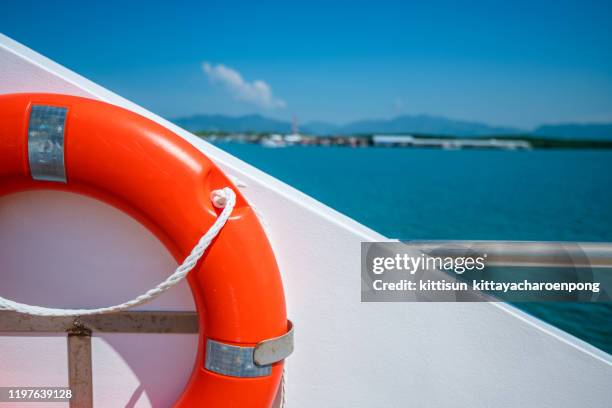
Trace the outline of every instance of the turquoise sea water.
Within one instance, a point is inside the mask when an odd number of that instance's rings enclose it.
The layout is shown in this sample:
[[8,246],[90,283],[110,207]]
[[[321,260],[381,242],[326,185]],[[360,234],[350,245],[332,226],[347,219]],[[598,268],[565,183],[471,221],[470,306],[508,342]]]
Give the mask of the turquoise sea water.
[[[612,241],[612,151],[558,150],[508,151],[415,149],[290,147],[274,149],[264,148],[257,145],[223,143],[218,146],[390,238],[406,239],[529,240],[564,241]],[[532,314],[612,354],[612,304],[525,303],[516,305]]]

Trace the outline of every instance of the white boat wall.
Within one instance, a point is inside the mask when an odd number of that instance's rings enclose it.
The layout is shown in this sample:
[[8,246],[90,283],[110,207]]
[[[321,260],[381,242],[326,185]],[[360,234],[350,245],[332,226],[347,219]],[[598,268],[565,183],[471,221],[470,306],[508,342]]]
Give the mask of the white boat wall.
[[[612,357],[572,336],[502,303],[360,303],[360,242],[385,240],[386,238],[133,103],[89,81],[7,37],[0,35],[0,94],[23,92],[48,92],[84,96],[116,104],[154,120],[192,143],[237,181],[246,198],[256,209],[270,239],[282,273],[289,315],[295,325],[295,352],[286,362],[286,406],[292,408],[333,407],[602,407],[612,407]],[[134,297],[162,281],[177,265],[162,244],[141,225],[117,210],[92,199],[61,192],[39,191],[15,194],[0,198],[0,295],[21,301],[53,307],[96,307],[114,304]],[[170,407],[180,394],[192,370],[198,336],[190,334],[93,334],[93,365],[94,407]],[[68,386],[66,339],[64,334],[1,333],[0,338],[0,386]],[[188,286],[183,283],[139,310],[195,310]],[[41,407],[64,407],[67,403],[40,403]]]

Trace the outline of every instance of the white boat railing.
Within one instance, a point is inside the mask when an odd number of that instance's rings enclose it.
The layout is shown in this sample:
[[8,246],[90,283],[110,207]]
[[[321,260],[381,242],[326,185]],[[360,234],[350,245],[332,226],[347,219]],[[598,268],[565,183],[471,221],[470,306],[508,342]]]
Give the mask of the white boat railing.
[[563,267],[586,268],[612,268],[612,243],[604,242],[599,243],[593,242],[554,242],[532,241],[404,241],[403,243],[417,251],[432,255],[456,257],[468,254],[486,254],[486,266],[515,267]]

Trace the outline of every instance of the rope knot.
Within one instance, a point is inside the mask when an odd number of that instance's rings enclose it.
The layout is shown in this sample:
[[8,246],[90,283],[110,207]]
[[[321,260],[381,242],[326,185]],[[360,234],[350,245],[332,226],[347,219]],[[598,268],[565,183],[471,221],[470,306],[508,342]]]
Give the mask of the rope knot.
[[231,194],[234,194],[232,190],[227,188],[222,189],[214,190],[210,193],[210,198],[213,204],[217,208],[225,208]]

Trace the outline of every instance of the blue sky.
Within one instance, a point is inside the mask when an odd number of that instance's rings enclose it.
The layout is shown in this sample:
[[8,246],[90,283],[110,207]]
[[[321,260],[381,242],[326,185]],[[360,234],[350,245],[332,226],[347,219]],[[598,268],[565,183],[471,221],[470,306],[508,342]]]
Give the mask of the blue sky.
[[113,2],[20,1],[4,2],[0,16],[0,31],[85,76],[166,117],[203,113],[242,114],[256,112],[278,118],[298,117],[299,121],[322,120],[340,123],[358,119],[422,113],[528,128],[542,123],[612,121],[612,2],[580,1],[384,1],[273,1]]

